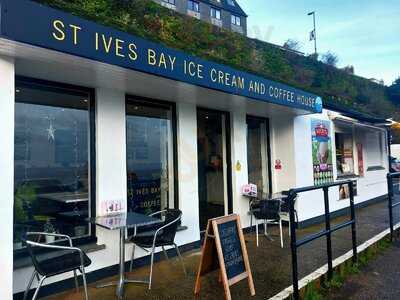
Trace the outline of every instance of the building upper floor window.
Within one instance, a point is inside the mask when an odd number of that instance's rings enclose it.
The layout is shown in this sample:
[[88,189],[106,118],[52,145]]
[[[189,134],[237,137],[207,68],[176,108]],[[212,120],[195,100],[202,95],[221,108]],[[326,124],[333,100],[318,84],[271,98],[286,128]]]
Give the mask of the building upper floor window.
[[240,16],[232,15],[231,16],[231,23],[234,25],[241,26],[241,20]]
[[200,9],[199,2],[190,0],[188,0],[188,9],[195,12],[200,12]]
[[227,0],[227,3],[232,6],[235,6],[235,4],[233,0]]
[[211,18],[214,18],[220,20],[221,18],[221,11],[218,9],[212,7],[210,12],[211,16]]
[[163,2],[173,5],[175,5],[175,0],[162,0]]

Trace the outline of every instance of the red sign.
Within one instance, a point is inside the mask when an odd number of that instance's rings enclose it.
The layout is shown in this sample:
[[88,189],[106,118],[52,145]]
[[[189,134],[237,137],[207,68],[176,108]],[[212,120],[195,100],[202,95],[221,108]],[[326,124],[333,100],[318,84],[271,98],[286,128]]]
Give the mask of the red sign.
[[328,137],[329,133],[329,130],[322,124],[321,124],[315,127],[315,133],[316,137]]
[[275,169],[277,170],[281,170],[282,168],[282,163],[280,159],[276,159],[275,162]]

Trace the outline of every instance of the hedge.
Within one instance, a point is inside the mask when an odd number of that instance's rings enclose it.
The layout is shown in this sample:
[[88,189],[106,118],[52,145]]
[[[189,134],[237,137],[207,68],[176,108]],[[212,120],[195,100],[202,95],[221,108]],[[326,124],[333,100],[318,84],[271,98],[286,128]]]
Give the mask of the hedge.
[[240,34],[225,30],[165,8],[150,0],[35,0],[35,1],[111,27],[145,38],[208,60],[220,63],[270,79],[288,84],[293,86],[322,96],[325,104],[333,104],[351,108],[362,112],[381,117],[394,117],[400,120],[400,110],[388,97],[387,88],[364,78],[349,74],[344,71],[328,65],[311,58],[280,49],[274,45],[257,40],[248,38]]

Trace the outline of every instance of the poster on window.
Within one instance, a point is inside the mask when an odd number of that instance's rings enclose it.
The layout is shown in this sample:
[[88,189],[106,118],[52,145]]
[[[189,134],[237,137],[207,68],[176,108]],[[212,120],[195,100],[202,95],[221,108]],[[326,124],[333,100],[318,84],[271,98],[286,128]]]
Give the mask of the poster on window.
[[145,214],[147,215],[161,210],[161,191],[160,178],[155,180],[144,180],[134,181],[128,182],[128,210],[134,212]]
[[314,176],[314,185],[320,185],[333,182],[334,180],[333,176],[332,153],[332,147],[331,134],[330,123],[331,122],[317,119],[311,119],[312,147],[313,170]]
[[[350,189],[349,184],[343,184],[339,186],[339,200],[343,200],[350,199]],[[357,196],[358,195],[357,186],[357,181],[353,181],[352,183],[353,187],[353,196]]]

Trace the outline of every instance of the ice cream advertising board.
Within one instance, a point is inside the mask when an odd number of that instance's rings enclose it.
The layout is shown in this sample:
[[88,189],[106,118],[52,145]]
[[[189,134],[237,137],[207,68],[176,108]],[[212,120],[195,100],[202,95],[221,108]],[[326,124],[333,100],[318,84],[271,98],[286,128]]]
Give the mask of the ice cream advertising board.
[[314,175],[314,185],[320,185],[333,182],[334,180],[333,176],[332,153],[332,147],[331,132],[330,123],[331,122],[317,119],[312,119],[311,122],[312,146],[313,171]]

